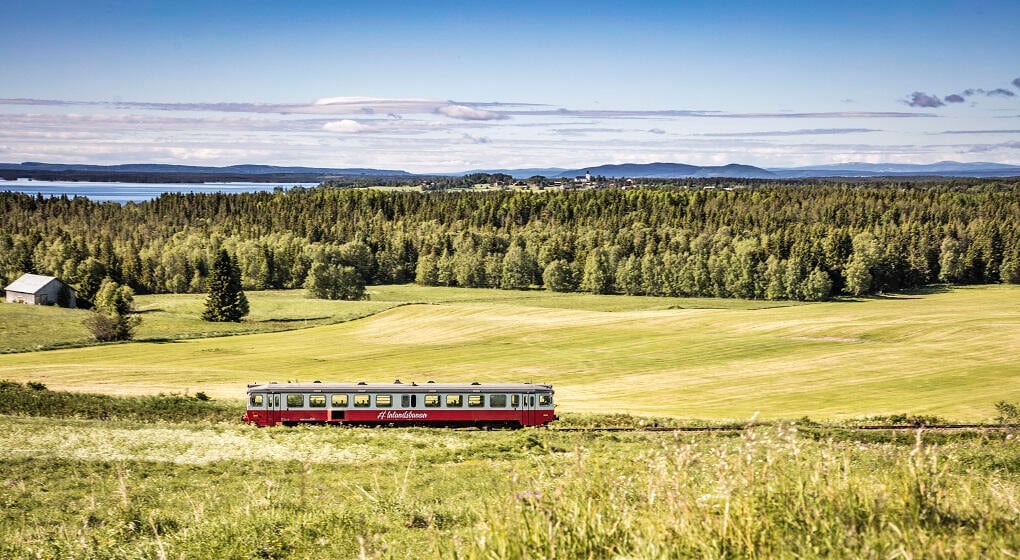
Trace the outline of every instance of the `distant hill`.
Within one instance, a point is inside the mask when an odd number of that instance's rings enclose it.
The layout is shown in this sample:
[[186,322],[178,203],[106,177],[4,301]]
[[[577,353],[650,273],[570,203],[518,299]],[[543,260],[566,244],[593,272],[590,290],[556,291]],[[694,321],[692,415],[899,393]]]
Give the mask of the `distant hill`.
[[776,175],[767,170],[752,166],[736,164],[731,164],[723,166],[699,166],[675,163],[650,163],[648,164],[625,164],[603,165],[564,171],[554,177],[561,178],[571,178],[589,173],[593,176],[603,176],[609,178],[709,178],[713,177],[728,178],[776,178]]
[[1020,176],[1020,166],[985,162],[964,163],[951,161],[945,161],[929,164],[876,164],[857,162],[788,168],[762,168],[748,165],[732,164],[721,166],[700,166],[680,163],[608,164],[574,169],[544,168],[475,170],[463,173],[504,173],[519,179],[539,175],[551,178],[572,178],[589,174],[611,178],[709,178],[784,179],[838,177],[926,176],[931,177],[993,177]]
[[966,162],[942,161],[930,164],[878,164],[855,162],[792,168],[775,168],[768,170],[781,178],[848,177],[909,176],[976,177],[991,177],[1020,176],[1020,166],[986,162]]
[[319,182],[332,178],[420,178],[464,175],[474,173],[506,174],[521,179],[538,175],[553,179],[578,177],[587,174],[612,178],[664,178],[795,179],[837,177],[857,178],[878,177],[995,177],[1020,176],[1020,165],[979,162],[965,163],[950,161],[928,164],[879,164],[851,162],[802,167],[768,169],[747,165],[700,166],[680,163],[606,164],[574,169],[554,168],[486,169],[455,173],[413,174],[405,171],[368,168],[328,168],[247,164],[222,167],[157,164],[88,165],[84,164],[60,164],[33,162],[15,163],[0,163],[0,179],[26,178],[42,180],[191,183],[240,181],[249,182]]

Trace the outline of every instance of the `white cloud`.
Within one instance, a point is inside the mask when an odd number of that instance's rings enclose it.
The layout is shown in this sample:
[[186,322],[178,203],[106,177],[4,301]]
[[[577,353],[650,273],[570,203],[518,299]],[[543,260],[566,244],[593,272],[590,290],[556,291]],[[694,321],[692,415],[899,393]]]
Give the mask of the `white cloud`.
[[376,131],[374,128],[350,119],[342,119],[344,120],[327,122],[322,127],[325,131],[352,134],[370,132]]
[[481,121],[496,120],[502,120],[510,118],[500,113],[463,105],[447,105],[437,108],[436,112],[452,118],[463,120]]
[[317,99],[313,105],[353,105],[362,106],[385,105],[398,105],[439,103],[437,101],[426,98],[395,98],[379,97],[357,96],[349,96],[345,97],[329,97]]

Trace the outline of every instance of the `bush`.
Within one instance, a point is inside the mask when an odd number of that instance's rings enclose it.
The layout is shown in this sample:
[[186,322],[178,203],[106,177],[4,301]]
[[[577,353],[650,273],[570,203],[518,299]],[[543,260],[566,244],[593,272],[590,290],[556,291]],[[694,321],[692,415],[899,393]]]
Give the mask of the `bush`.
[[193,398],[181,395],[171,395],[120,397],[106,395],[47,390],[43,384],[34,382],[24,385],[10,380],[0,380],[0,414],[46,417],[131,420],[146,422],[201,422],[238,420],[243,412],[243,405],[214,402],[207,395],[203,400],[198,394]]
[[141,323],[140,317],[105,312],[96,310],[82,322],[98,342],[124,341],[133,339],[135,328]]
[[1020,408],[1013,404],[1005,401],[1000,401],[995,404],[996,411],[998,412],[998,417],[997,419],[1000,424],[1015,424],[1020,423]]

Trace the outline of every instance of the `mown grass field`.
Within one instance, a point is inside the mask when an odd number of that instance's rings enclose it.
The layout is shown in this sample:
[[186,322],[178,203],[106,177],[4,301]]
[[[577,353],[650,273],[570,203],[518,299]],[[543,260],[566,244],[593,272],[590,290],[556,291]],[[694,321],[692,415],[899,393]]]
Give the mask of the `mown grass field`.
[[[143,320],[134,338],[139,341],[158,341],[276,331],[337,323],[360,318],[397,305],[398,301],[384,301],[341,302],[306,298],[303,291],[258,291],[247,293],[251,308],[251,314],[242,323],[212,323],[201,320],[205,296],[190,294],[168,294],[136,297],[136,308]],[[20,352],[95,344],[82,322],[89,311],[25,305],[0,305],[0,353]]]
[[[327,380],[404,381],[530,381],[554,383],[561,411],[608,411],[705,419],[780,418],[842,418],[901,413],[936,415],[953,420],[986,420],[994,416],[994,402],[1020,400],[1020,288],[1009,286],[990,286],[804,305],[728,300],[695,300],[523,292],[387,286],[372,288],[372,301],[353,303],[308,301],[301,292],[250,293],[253,320],[232,327],[241,331],[302,326],[307,318],[310,328],[215,338],[178,340],[223,327],[197,321],[202,296],[162,296],[137,299],[145,320],[135,343],[0,355],[0,378],[43,382],[52,388],[119,394],[143,394],[202,391],[217,398],[241,398],[246,382]],[[59,335],[76,313],[52,309],[53,317],[32,318],[35,339],[46,341]],[[314,321],[337,323],[313,327]]]

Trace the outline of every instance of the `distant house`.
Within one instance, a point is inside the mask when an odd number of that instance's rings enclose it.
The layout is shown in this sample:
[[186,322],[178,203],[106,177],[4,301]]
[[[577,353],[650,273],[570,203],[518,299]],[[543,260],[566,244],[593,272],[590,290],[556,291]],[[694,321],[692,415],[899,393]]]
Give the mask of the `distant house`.
[[64,303],[61,292],[65,290],[66,306],[72,308],[76,307],[76,296],[74,290],[69,286],[55,277],[31,274],[25,274],[5,288],[6,294],[6,302],[11,303],[23,303],[39,305],[54,305]]

